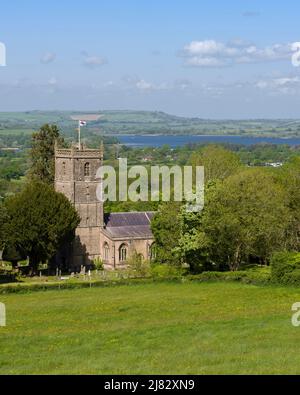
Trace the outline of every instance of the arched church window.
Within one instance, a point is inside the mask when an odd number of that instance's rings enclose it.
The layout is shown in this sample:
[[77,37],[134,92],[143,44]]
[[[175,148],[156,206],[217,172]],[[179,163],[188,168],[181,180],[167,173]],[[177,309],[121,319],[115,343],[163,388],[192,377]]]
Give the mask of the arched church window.
[[104,260],[107,261],[109,260],[109,247],[108,243],[105,243],[104,246]]
[[149,246],[149,257],[151,261],[155,260],[157,255],[157,252],[156,243],[151,243],[153,244]]
[[84,168],[84,176],[90,176],[90,163],[86,162],[88,163],[85,163]]
[[128,250],[128,249],[127,245],[124,244],[120,246],[119,251],[119,261],[124,262],[127,260]]
[[64,161],[62,164],[62,175],[65,176],[66,174],[66,164]]

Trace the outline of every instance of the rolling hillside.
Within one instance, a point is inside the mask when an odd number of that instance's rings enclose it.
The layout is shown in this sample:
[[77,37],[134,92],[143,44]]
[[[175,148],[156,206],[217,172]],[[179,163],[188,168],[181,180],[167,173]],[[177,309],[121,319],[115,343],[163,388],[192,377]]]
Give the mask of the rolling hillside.
[[[86,130],[87,134],[165,134],[186,134],[221,135],[238,135],[295,137],[300,135],[300,120],[209,120],[198,118],[188,118],[171,115],[162,112],[140,111],[99,111],[100,118],[96,121],[89,122]],[[66,135],[73,134],[76,127],[76,121],[71,120],[71,116],[85,114],[87,114],[82,112],[53,112],[32,111],[21,113],[17,112],[7,113],[0,113],[0,135],[6,134],[9,131],[24,133],[37,129],[44,123],[57,123],[62,129]]]

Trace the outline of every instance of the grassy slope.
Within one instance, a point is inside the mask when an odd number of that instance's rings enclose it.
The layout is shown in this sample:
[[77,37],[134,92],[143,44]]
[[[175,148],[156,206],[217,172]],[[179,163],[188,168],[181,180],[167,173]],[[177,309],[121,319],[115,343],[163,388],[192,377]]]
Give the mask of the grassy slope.
[[299,291],[293,288],[257,287],[238,284],[209,283],[203,284],[169,284],[165,283],[97,289],[83,289],[68,291],[54,291],[2,296],[0,301],[7,304],[8,326],[0,329],[0,373],[45,374],[49,373],[58,374],[168,374],[283,373],[300,373],[300,354],[297,347],[300,329],[291,326],[291,305],[299,299]]

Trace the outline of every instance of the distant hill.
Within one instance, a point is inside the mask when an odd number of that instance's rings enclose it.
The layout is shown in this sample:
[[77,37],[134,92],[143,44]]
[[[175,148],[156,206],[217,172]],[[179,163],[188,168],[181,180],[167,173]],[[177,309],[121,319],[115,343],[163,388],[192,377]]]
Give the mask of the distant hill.
[[163,134],[167,135],[178,134],[224,135],[238,135],[295,137],[300,137],[300,120],[210,120],[198,118],[190,118],[171,115],[163,112],[141,111],[119,111],[114,111],[85,112],[37,111],[0,113],[0,134],[13,130],[15,134],[19,129],[23,133],[38,129],[43,123],[54,123],[58,124],[67,136],[73,135],[76,127],[76,121],[72,120],[70,116],[75,116],[81,114],[98,114],[102,116],[98,120],[89,122],[85,130],[86,135],[107,135],[130,134]]

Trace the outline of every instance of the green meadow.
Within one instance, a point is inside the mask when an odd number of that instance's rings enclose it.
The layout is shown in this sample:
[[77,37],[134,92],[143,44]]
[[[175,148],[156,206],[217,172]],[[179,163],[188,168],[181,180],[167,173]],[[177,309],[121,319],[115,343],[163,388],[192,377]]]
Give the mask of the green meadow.
[[111,287],[12,294],[0,296],[0,302],[6,303],[7,315],[7,326],[0,328],[0,374],[300,374],[300,329],[291,325],[291,305],[300,300],[299,288],[263,287],[233,283],[169,283],[165,282]]

